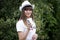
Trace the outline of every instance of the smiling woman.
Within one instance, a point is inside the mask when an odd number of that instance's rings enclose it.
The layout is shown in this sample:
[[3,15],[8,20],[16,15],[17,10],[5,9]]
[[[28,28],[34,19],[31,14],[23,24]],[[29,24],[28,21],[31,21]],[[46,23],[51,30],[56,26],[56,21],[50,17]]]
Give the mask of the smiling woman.
[[16,28],[18,33],[19,39],[20,40],[36,40],[38,35],[36,33],[36,25],[33,18],[33,14],[32,16],[33,12],[34,6],[29,3],[31,2],[25,1],[24,1],[20,7],[20,11],[22,12],[20,19],[16,24]]
[[32,12],[32,7],[30,7],[26,6],[24,10],[23,8],[24,11],[22,12],[24,12],[26,17],[29,18],[31,16]]

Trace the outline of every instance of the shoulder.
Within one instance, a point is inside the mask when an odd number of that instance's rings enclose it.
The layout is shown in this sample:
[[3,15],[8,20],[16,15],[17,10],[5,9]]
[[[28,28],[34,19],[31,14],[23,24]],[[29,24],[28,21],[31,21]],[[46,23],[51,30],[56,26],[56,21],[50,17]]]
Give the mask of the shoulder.
[[23,20],[18,20],[16,24],[17,25],[23,23]]
[[16,26],[17,32],[20,31],[24,31],[24,27],[22,26],[23,24],[23,20],[19,20],[18,22],[17,20]]

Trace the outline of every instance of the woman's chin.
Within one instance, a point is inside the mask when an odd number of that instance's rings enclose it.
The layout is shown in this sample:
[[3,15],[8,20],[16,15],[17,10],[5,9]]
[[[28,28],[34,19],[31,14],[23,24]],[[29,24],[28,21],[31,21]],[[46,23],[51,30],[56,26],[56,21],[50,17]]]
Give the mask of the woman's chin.
[[30,16],[31,15],[27,15],[28,19]]

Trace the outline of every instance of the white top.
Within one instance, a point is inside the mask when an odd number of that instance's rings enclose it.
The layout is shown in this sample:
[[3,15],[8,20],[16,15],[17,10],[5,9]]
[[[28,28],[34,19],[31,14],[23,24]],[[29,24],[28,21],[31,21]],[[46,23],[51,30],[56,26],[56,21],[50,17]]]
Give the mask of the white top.
[[[32,30],[31,28],[26,39],[27,40],[32,40],[32,36],[36,33],[36,26],[33,20],[31,19],[33,18],[29,18],[26,20],[29,20],[32,26]],[[26,32],[27,28],[23,21],[24,20],[19,20],[16,25],[17,33],[19,31]]]

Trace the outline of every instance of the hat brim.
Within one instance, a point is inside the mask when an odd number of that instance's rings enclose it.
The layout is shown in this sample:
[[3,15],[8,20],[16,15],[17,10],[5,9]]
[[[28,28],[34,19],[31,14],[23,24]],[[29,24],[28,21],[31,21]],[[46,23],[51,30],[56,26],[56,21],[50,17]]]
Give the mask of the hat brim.
[[[22,10],[25,6],[29,6],[27,5],[23,6],[20,6],[19,9],[21,12]],[[32,7],[33,10],[35,6],[35,5],[31,5]]]

